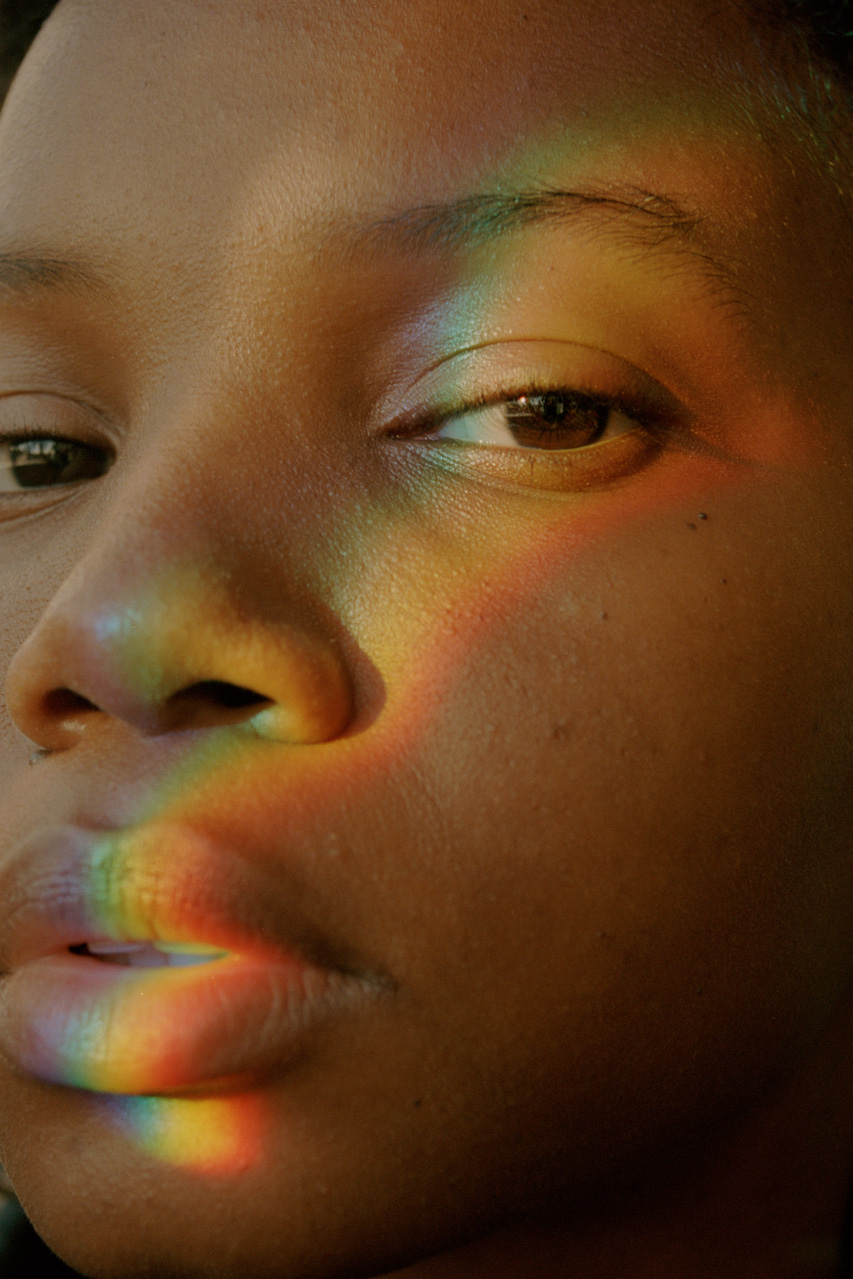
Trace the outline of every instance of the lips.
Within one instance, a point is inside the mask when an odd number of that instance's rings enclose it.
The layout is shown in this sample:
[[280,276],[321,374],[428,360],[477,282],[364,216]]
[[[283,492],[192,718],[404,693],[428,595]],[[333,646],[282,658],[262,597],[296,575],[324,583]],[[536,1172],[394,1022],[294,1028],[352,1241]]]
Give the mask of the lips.
[[0,872],[0,1050],[16,1069],[46,1081],[113,1093],[171,1093],[245,1081],[282,1070],[305,1051],[318,1025],[352,1013],[382,991],[383,981],[358,969],[288,904],[280,883],[242,856],[181,825],[155,822],[131,830],[107,833],[71,826],[54,827],[16,846]]

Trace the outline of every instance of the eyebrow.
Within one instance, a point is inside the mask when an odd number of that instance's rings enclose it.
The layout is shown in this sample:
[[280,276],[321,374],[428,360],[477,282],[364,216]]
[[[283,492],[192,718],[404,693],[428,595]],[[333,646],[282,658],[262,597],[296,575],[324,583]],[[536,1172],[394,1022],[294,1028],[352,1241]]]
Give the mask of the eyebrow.
[[731,267],[710,253],[696,234],[708,218],[671,196],[628,185],[610,184],[570,190],[544,185],[513,191],[466,195],[444,203],[422,205],[375,220],[355,230],[354,241],[381,251],[398,250],[414,253],[442,252],[451,254],[470,251],[531,226],[568,225],[593,234],[601,232],[640,252],[675,251],[696,259],[710,282],[729,291],[736,292]]
[[43,291],[59,291],[76,294],[83,293],[102,293],[106,291],[105,283],[86,267],[72,260],[42,255],[36,252],[23,250],[15,253],[0,253],[0,298],[3,293],[21,295],[37,294]]
[[[605,189],[568,190],[545,185],[514,191],[466,195],[447,202],[417,206],[349,229],[352,245],[419,253],[468,251],[532,225],[570,224],[591,231],[607,231],[644,252],[675,246],[700,261],[709,280],[733,290],[732,270],[696,242],[695,233],[706,217],[687,208],[673,197],[631,186],[610,185]],[[77,294],[110,292],[104,281],[81,262],[23,249],[14,253],[0,253],[0,292],[22,296],[55,291]]]
[[605,190],[569,190],[544,186],[511,192],[472,194],[443,203],[418,206],[366,224],[361,233],[367,239],[398,241],[407,248],[428,249],[433,247],[460,248],[490,240],[529,224],[599,219],[603,216],[631,217],[653,237],[691,234],[703,219],[699,215],[688,211],[671,197],[632,187],[609,188]]

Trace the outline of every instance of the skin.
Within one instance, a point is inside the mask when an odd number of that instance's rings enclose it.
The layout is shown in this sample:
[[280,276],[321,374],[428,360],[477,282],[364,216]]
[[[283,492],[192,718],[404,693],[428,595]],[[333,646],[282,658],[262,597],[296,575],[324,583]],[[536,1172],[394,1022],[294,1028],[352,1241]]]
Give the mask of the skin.
[[[744,111],[733,66],[758,56],[744,16],[652,0],[267,4],[63,1],[37,41],[0,120],[0,250],[71,259],[103,279],[103,288],[32,289],[0,307],[0,436],[27,424],[112,450],[116,462],[100,480],[0,498],[1,855],[51,822],[130,826],[173,813],[279,871],[279,888],[384,986],[384,996],[317,1029],[297,1061],[250,1083],[262,1120],[254,1156],[237,1173],[202,1175],[131,1140],[100,1093],[53,1085],[0,1065],[0,1152],[21,1200],[52,1248],[88,1276],[311,1276],[760,1276],[832,1274],[853,1139],[850,1075],[853,888],[849,810],[853,579],[851,333],[844,209],[778,122]],[[435,422],[411,429],[412,406],[459,408],[474,384],[494,395],[519,376],[608,395],[665,399],[664,421],[578,456],[435,442]],[[694,230],[649,250],[645,214],[533,226],[477,243],[407,243],[356,229],[405,210],[539,182],[569,189],[658,191],[696,212]],[[212,678],[250,688],[296,717],[288,735],[241,736],[238,714],[193,685]],[[291,670],[307,644],[320,672],[311,687]]]

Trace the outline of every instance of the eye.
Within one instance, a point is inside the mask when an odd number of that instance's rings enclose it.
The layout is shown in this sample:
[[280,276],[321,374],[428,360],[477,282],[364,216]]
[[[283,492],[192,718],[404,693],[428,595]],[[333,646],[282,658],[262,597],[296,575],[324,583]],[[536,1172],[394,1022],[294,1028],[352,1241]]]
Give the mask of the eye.
[[610,401],[599,399],[571,390],[529,392],[470,407],[446,417],[431,438],[519,449],[552,450],[573,450],[608,440],[637,428],[641,424],[619,406]]
[[0,494],[72,484],[101,477],[109,468],[112,459],[105,449],[77,441],[51,436],[0,440]]

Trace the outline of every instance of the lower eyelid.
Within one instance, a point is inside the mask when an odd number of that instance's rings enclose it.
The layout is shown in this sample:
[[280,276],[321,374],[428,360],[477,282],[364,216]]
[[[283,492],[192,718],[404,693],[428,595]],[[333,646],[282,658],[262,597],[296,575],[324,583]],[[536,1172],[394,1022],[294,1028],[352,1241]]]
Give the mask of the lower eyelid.
[[569,493],[602,488],[630,476],[652,462],[665,446],[659,436],[638,425],[606,441],[569,450],[543,450],[486,446],[451,440],[417,439],[409,442],[420,450],[424,459],[448,473],[467,479],[517,491],[521,489]]

